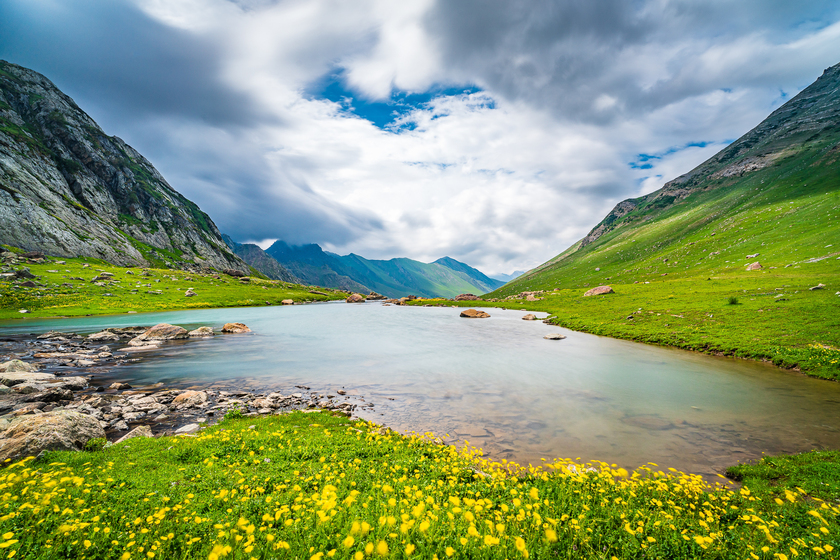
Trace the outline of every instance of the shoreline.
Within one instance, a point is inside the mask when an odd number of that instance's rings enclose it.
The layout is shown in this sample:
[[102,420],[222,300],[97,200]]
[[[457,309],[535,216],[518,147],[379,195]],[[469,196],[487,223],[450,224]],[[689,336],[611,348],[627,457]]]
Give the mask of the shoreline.
[[[356,410],[373,411],[375,405],[352,389],[320,390],[302,385],[294,385],[280,391],[254,391],[237,389],[220,382],[167,384],[159,383],[133,386],[120,380],[119,368],[127,364],[162,358],[153,352],[162,346],[131,347],[126,342],[147,327],[111,328],[97,334],[110,333],[119,338],[106,344],[79,334],[52,331],[42,334],[10,335],[0,338],[0,362],[4,367],[0,372],[0,446],[5,443],[5,434],[14,421],[65,410],[76,411],[95,419],[104,431],[108,441],[113,443],[141,428],[154,436],[191,434],[217,423],[232,412],[235,417],[253,417],[286,413],[298,410],[320,410],[339,413],[354,419]],[[189,345],[190,339],[177,341]],[[218,334],[214,336],[243,336]]]

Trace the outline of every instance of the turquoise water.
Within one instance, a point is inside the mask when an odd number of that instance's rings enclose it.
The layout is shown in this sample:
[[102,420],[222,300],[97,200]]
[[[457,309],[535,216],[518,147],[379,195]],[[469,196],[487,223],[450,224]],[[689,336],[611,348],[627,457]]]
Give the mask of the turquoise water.
[[[490,319],[462,319],[454,308],[412,308],[366,304],[333,303],[282,307],[221,309],[47,320],[30,319],[0,323],[2,333],[36,333],[52,329],[88,333],[110,326],[147,325],[166,322],[190,328],[236,321],[248,324],[254,332],[172,344],[154,353],[145,353],[143,362],[116,368],[113,374],[134,384],[163,382],[180,386],[218,384],[225,387],[290,389],[298,383],[325,392],[344,388],[375,403],[376,407],[359,415],[401,430],[430,431],[483,447],[489,456],[537,464],[541,458],[565,457],[603,460],[632,468],[648,461],[700,474],[720,473],[728,465],[770,453],[794,452],[823,447],[840,447],[840,384],[808,378],[763,364],[707,356],[573,332],[522,319],[523,311],[488,309]],[[542,338],[548,332],[561,332],[569,338],[553,342]]]

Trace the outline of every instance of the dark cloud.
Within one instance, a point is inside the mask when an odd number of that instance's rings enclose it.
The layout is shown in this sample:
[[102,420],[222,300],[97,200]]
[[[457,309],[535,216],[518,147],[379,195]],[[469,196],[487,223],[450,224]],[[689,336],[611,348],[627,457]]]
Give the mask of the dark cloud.
[[[704,63],[702,55],[711,45],[733,43],[754,34],[772,42],[788,41],[812,32],[840,18],[840,5],[835,1],[799,2],[752,0],[729,2],[591,0],[583,3],[577,0],[461,0],[438,3],[426,19],[426,29],[438,39],[446,67],[511,100],[521,100],[553,111],[562,118],[602,124],[619,116],[650,110],[719,88],[777,85],[781,79],[802,88],[814,79],[813,70],[791,60],[756,68],[754,57],[745,57],[737,73],[722,60],[718,73],[712,63]],[[595,109],[592,103],[602,95],[613,97],[617,103],[613,111]],[[648,81],[648,76],[659,74],[661,78]],[[733,45],[732,59],[739,54]],[[835,63],[827,57],[826,66]]]
[[248,126],[260,121],[277,117],[261,109],[254,99],[223,84],[219,78],[221,52],[218,43],[155,21],[130,3],[117,0],[74,0],[70,3],[37,3],[9,0],[0,3],[0,57],[44,74],[82,106],[96,112],[93,116],[104,126],[163,115],[200,120],[216,126]]

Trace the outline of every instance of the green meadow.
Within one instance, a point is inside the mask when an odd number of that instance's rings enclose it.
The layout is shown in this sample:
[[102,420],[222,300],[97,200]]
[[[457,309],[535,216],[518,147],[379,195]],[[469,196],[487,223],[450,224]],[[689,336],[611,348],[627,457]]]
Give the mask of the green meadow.
[[568,558],[775,559],[832,557],[840,547],[840,517],[836,489],[814,493],[798,487],[751,489],[749,476],[740,488],[724,481],[713,485],[696,476],[646,465],[632,473],[604,463],[579,464],[564,459],[525,469],[483,460],[476,451],[438,444],[430,435],[399,435],[372,424],[324,414],[299,412],[256,419],[231,418],[192,437],[138,438],[102,449],[94,444],[85,452],[55,452],[7,466],[0,474],[0,554],[7,558],[193,559],[364,558]]
[[[32,280],[40,286],[15,288],[10,281],[0,282],[0,319],[113,314],[132,312],[150,312],[183,309],[277,305],[286,299],[301,302],[326,301],[345,298],[346,294],[329,289],[304,286],[252,276],[246,281],[222,274],[205,275],[167,269],[122,268],[91,258],[67,258],[49,257],[49,262],[26,265],[37,278]],[[100,281],[101,286],[92,281],[104,272],[114,275]],[[185,293],[191,287],[196,296],[186,297]],[[21,308],[32,312],[27,314],[20,313]]]

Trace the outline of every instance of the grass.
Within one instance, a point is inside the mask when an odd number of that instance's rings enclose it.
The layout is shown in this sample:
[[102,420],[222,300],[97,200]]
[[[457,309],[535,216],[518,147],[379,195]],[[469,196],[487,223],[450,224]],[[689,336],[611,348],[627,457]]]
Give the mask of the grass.
[[787,456],[764,457],[755,464],[746,464],[730,467],[727,471],[727,476],[735,480],[740,481],[762,494],[785,495],[789,492],[796,492],[800,488],[804,489],[808,495],[824,499],[830,499],[840,497],[840,450],[822,450]]
[[[296,302],[325,301],[344,298],[346,294],[318,287],[326,295],[310,294],[311,287],[253,277],[246,283],[222,274],[218,280],[211,275],[204,275],[177,270],[161,269],[121,268],[93,258],[53,259],[64,260],[65,264],[47,263],[27,265],[42,287],[15,289],[11,282],[0,282],[0,319],[32,317],[74,316],[125,313],[129,311],[148,312],[181,309],[278,305],[286,298]],[[100,287],[90,281],[102,271],[115,274]],[[186,288],[192,288],[197,295],[185,297]],[[18,313],[20,309],[30,310],[29,314]]]
[[539,468],[519,469],[483,461],[474,450],[435,444],[426,437],[401,436],[369,424],[324,413],[298,413],[254,419],[230,419],[191,438],[136,439],[98,451],[53,453],[9,466],[0,473],[0,550],[6,558],[249,558],[459,558],[754,558],[831,557],[840,546],[840,511],[834,494],[826,501],[797,488],[780,499],[745,487],[735,491],[708,484],[698,477],[647,465],[632,473],[601,463],[581,465],[559,460]]
[[[524,291],[546,291],[543,301],[507,300],[486,305],[520,306],[553,314],[553,324],[585,332],[651,343],[767,361],[823,378],[840,379],[840,258],[840,162],[833,144],[819,141],[770,166],[740,177],[704,180],[687,198],[654,208],[647,206],[625,216],[617,226],[589,245],[572,248],[483,298],[500,300]],[[616,293],[604,296],[582,297],[587,288],[609,284]],[[747,271],[745,265],[758,261],[763,268]],[[822,290],[809,289],[823,283]]]

